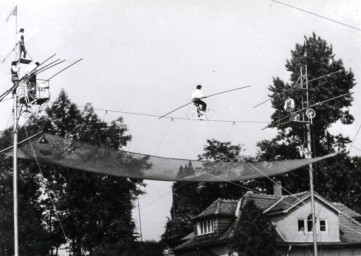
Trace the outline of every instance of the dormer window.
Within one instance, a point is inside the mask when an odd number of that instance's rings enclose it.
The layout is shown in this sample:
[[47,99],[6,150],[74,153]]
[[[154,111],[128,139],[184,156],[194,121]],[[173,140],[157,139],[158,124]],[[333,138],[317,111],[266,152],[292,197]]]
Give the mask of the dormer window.
[[327,221],[325,220],[320,220],[319,222],[320,228],[320,232],[327,232]]
[[214,220],[212,219],[210,220],[205,220],[197,222],[197,234],[199,235],[203,235],[207,234],[214,233]]
[[298,231],[301,232],[305,232],[305,224],[304,219],[299,219],[298,222]]
[[307,219],[307,230],[308,232],[312,232],[313,228],[313,225],[312,214],[310,214]]
[[[312,232],[313,230],[312,214],[308,216],[307,219],[298,219],[298,232],[304,232],[302,233],[308,232]],[[328,220],[321,219],[317,221],[318,223],[318,228],[317,232],[328,232],[327,221]]]

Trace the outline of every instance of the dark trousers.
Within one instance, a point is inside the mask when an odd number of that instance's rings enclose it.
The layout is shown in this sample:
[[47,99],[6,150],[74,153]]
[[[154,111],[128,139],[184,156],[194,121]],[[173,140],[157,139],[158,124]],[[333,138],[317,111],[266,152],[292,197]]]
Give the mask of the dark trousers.
[[12,80],[10,81],[15,82],[13,81],[18,80],[18,74],[16,73],[12,73]]
[[20,52],[19,56],[21,59],[22,52],[24,56],[22,57],[26,58],[27,50],[26,52],[25,45],[24,44],[20,44]]
[[201,105],[201,109],[204,113],[206,111],[207,105],[205,102],[200,99],[196,98],[192,100],[194,101],[193,102],[197,107],[197,105]]

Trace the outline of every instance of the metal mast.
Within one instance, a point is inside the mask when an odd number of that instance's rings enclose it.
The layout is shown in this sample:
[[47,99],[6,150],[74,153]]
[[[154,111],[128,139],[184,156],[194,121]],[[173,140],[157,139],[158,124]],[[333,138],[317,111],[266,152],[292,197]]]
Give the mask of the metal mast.
[[[313,168],[312,164],[309,164],[309,169],[310,191],[311,202],[312,216],[312,226],[313,238],[314,256],[318,256],[317,247],[317,225],[315,213],[314,187],[313,176]],[[312,158],[311,134],[311,128],[312,120],[313,116],[314,118],[315,112],[309,114],[306,112],[307,118],[308,116],[308,121],[306,125],[307,129],[307,149],[308,153],[306,154],[306,158]],[[301,86],[305,85],[306,95],[306,107],[310,107],[309,101],[308,82],[307,65],[303,66],[305,67],[301,67]]]
[[141,215],[140,211],[139,196],[137,200],[138,202],[138,207],[139,221],[140,236],[140,240],[143,241],[142,230]]
[[[14,207],[13,205],[14,211],[14,255],[19,256],[18,233],[18,198],[17,175],[17,155],[18,133],[18,110],[17,106],[18,106],[17,88],[19,84],[19,79],[17,78],[12,82],[14,83],[13,98],[13,155],[13,201]],[[15,59],[16,61],[20,60],[20,51],[18,51],[16,46],[17,42],[17,13],[16,13],[15,34]],[[17,5],[16,8],[16,12],[17,12]],[[19,53],[19,57],[18,54],[16,54]]]
[[[14,153],[13,160],[13,193],[14,215],[14,255],[16,256],[20,255],[18,253],[18,201],[17,180],[17,154],[18,132],[18,125],[17,120],[18,122],[17,107],[17,97],[16,88],[14,89],[13,98],[14,102],[13,111],[14,128],[13,129],[13,155]],[[14,80],[14,85],[18,86],[19,80],[15,81]]]

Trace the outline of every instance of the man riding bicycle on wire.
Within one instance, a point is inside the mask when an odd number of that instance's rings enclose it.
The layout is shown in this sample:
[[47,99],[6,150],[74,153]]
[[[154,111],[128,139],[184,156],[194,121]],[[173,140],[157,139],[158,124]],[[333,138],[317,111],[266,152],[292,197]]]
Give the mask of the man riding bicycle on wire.
[[[196,90],[192,93],[191,98],[194,104],[197,108],[197,113],[199,118],[200,117],[205,113],[207,106],[207,104],[203,101],[200,99],[207,98],[202,94],[201,90],[202,86],[201,85],[197,85]],[[201,109],[200,110],[199,105],[201,105]]]

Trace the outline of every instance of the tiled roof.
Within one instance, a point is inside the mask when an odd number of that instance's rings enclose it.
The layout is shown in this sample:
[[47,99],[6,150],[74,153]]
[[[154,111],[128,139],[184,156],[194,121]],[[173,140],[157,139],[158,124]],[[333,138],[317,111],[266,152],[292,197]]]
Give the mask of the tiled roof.
[[335,206],[341,211],[345,213],[351,217],[354,218],[360,218],[361,216],[361,214],[358,213],[349,208],[341,203],[333,203],[334,207]]
[[339,218],[340,236],[342,242],[351,243],[361,243],[361,224],[355,220],[349,217],[342,214],[339,214]]
[[185,249],[196,248],[205,246],[209,246],[217,244],[226,242],[229,239],[233,229],[235,225],[235,221],[224,233],[218,236],[215,235],[202,237],[193,237],[195,238],[189,240],[175,248],[175,250],[183,250]]
[[[253,193],[251,192],[247,192],[242,199],[242,207],[247,201],[252,200],[258,208],[264,211],[268,209],[267,214],[281,212],[290,208],[301,200],[309,196],[309,192],[304,192],[287,196],[279,196]],[[340,228],[341,244],[361,244],[361,224],[353,218],[361,218],[360,214],[339,203],[329,203],[329,206],[339,210],[339,222]],[[236,222],[235,220],[224,233],[217,236],[194,237],[177,247],[176,250],[181,250],[213,245],[226,242],[232,235]],[[217,199],[215,202],[199,215],[195,219],[218,214],[223,214],[223,216],[235,216],[236,206],[237,208],[237,201],[233,200],[227,200]],[[286,243],[278,233],[277,243]],[[318,197],[322,200],[328,201],[317,194]],[[336,243],[330,243],[331,245]]]
[[252,200],[257,207],[262,210],[264,210],[268,208],[274,204],[278,201],[279,201],[281,197],[273,195],[261,194],[251,192],[247,192],[244,196],[243,203],[242,201],[242,206],[247,202],[250,200]]
[[210,216],[226,216],[235,217],[235,211],[237,206],[238,200],[226,200],[218,198],[215,202],[214,202],[207,208],[201,213],[192,219],[197,219],[204,218]]
[[361,243],[361,223],[357,221],[361,216],[360,214],[356,212],[344,205],[340,203],[333,203],[333,205],[337,207],[340,211],[339,216],[340,235],[342,243],[343,242],[350,243]]
[[303,193],[299,193],[287,196],[283,196],[272,208],[267,211],[267,214],[275,213],[277,212],[281,212],[288,209],[298,203],[303,199],[309,195],[309,193],[307,192],[301,192]]

